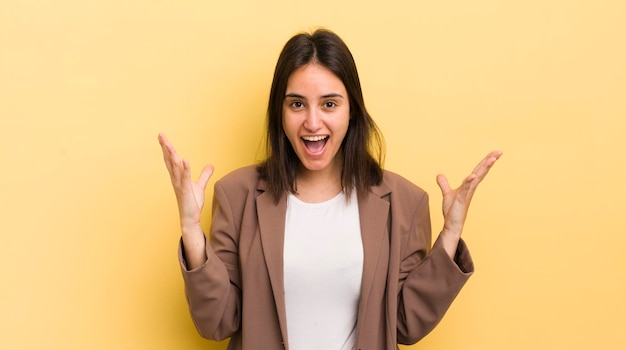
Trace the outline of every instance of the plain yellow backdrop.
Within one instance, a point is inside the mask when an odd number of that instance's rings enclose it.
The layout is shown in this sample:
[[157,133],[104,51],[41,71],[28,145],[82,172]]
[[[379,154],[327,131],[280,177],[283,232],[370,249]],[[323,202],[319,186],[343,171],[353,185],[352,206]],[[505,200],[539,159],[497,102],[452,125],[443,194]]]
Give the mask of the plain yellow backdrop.
[[430,192],[434,233],[441,226],[440,195],[434,177],[441,171],[457,184],[490,149],[503,149],[504,155],[477,192],[464,234],[478,269],[436,330],[411,349],[625,349],[626,275],[624,265],[626,194],[626,2],[620,0],[542,1],[312,1],[76,1],[1,1],[0,10],[0,349],[222,349],[226,346],[199,338],[188,315],[176,255],[179,233],[175,201],[155,136],[164,131],[197,173],[204,163],[215,164],[217,178],[236,168],[260,160],[266,101],[276,58],[284,42],[294,33],[322,26],[334,30],[348,43],[357,61],[368,108],[386,136],[386,168],[400,173]]

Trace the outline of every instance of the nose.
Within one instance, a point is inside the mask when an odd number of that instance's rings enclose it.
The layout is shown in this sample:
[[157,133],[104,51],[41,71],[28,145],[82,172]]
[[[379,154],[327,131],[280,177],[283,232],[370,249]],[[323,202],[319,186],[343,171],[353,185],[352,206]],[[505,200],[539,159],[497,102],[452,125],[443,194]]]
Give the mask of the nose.
[[314,108],[309,108],[306,114],[306,117],[303,125],[306,130],[313,132],[318,130],[322,127],[321,113],[318,109]]

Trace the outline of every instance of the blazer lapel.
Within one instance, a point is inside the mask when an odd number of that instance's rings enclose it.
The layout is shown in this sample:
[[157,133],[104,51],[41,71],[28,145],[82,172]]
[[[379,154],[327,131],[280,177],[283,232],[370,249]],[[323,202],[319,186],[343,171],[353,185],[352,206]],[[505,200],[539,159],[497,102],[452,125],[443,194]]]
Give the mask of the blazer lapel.
[[265,192],[265,182],[261,181],[259,185],[259,190],[263,192],[256,199],[256,203],[260,234],[263,252],[278,314],[278,318],[283,340],[286,344],[287,340],[287,333],[286,314],[284,290],[284,275],[283,256],[286,209],[287,204],[285,196],[281,197],[279,202],[275,203],[274,199],[270,193]]
[[370,293],[372,287],[377,265],[379,262],[380,251],[383,246],[382,242],[388,236],[388,230],[387,226],[389,213],[389,202],[381,197],[391,192],[384,182],[381,185],[372,187],[366,196],[358,196],[360,222],[363,248],[364,254],[364,261],[361,290],[361,296],[359,308],[359,315],[364,311],[363,309],[367,304],[367,297]]

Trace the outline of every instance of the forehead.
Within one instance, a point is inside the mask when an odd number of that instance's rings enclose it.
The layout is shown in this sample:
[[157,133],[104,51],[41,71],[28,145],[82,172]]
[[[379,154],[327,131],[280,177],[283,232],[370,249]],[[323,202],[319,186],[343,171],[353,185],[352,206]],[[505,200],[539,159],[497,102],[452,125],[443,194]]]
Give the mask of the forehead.
[[321,93],[326,94],[331,92],[335,93],[346,94],[346,89],[340,78],[327,68],[321,65],[315,63],[311,63],[298,68],[293,72],[292,72],[288,79],[286,93],[303,93],[307,92],[314,93]]

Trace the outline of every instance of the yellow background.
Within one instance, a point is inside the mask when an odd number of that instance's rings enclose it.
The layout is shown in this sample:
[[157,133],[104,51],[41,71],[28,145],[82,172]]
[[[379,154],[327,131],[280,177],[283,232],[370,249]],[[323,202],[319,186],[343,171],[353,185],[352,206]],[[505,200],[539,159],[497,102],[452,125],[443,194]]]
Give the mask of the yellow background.
[[293,33],[322,26],[335,30],[349,45],[357,61],[368,106],[387,139],[387,168],[400,173],[430,191],[434,232],[441,226],[440,197],[434,175],[443,171],[457,184],[491,148],[506,152],[477,193],[464,234],[478,269],[435,332],[410,349],[625,349],[626,273],[624,268],[626,199],[626,2],[620,0],[440,1],[148,1],[97,0],[1,1],[0,12],[0,349],[222,349],[226,346],[199,338],[188,315],[175,253],[179,234],[175,202],[156,137],[162,130],[197,171],[208,161],[216,166],[216,178],[237,167],[259,160],[267,96],[275,61],[282,46]]

